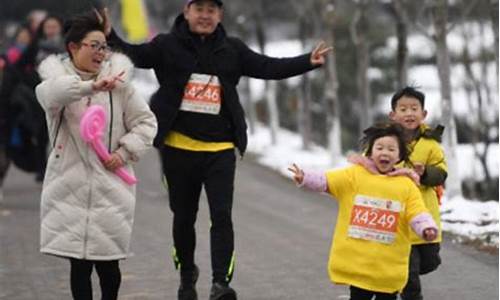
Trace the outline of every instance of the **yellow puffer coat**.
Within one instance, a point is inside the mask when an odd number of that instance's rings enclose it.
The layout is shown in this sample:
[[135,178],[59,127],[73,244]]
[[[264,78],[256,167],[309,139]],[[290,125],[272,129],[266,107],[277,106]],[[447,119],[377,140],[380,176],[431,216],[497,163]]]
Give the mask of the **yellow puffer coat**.
[[[420,163],[425,165],[426,169],[430,167],[439,169],[444,174],[444,178],[446,177],[447,165],[443,149],[439,142],[440,136],[439,132],[434,132],[428,125],[421,125],[419,129],[419,135],[408,146],[410,153],[409,157],[410,163],[403,166],[406,167],[412,167],[411,164]],[[442,241],[439,204],[438,195],[436,190],[437,186],[429,185],[425,185],[425,175],[421,179],[421,184],[419,187],[422,197],[427,208],[430,212],[439,229],[439,238],[432,242],[433,243]],[[410,237],[412,244],[419,244],[430,243],[421,239],[415,234],[412,231]]]

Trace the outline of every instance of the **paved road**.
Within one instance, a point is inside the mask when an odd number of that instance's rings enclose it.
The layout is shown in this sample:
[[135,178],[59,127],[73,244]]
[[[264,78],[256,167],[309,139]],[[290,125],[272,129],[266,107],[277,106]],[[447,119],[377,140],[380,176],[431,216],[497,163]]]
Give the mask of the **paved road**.
[[[298,300],[349,299],[347,287],[332,285],[327,278],[326,269],[327,256],[336,214],[336,203],[325,196],[311,194],[299,190],[289,181],[259,166],[252,164],[248,158],[239,162],[234,213],[236,240],[237,264],[233,285],[243,300]],[[12,169],[5,184],[5,199],[0,205],[0,300],[49,300],[70,299],[68,283],[69,265],[65,260],[39,254],[38,249],[40,185],[35,184],[31,176]],[[165,194],[159,179],[159,164],[155,152],[151,152],[138,166],[138,199],[135,224],[131,248],[133,255],[121,263],[123,278],[120,300],[145,299],[150,300],[175,299],[178,277],[170,260],[171,236],[171,216]],[[425,297],[429,300],[498,300],[498,256],[480,253],[473,249],[445,241],[442,250],[443,264],[438,271],[424,277]],[[197,224],[198,234],[197,262],[202,272],[198,286],[200,299],[207,299],[210,286],[210,273],[208,231],[209,225],[206,202],[202,200]],[[93,286],[98,287],[95,277]],[[96,299],[100,298],[95,290]]]

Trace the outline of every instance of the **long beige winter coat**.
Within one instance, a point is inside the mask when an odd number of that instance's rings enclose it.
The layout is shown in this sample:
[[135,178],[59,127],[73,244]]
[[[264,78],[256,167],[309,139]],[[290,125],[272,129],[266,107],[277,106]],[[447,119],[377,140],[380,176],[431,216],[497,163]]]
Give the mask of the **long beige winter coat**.
[[[43,81],[36,88],[36,94],[39,102],[45,110],[51,143],[54,147],[51,151],[48,161],[41,199],[41,252],[60,256],[91,260],[112,260],[125,258],[128,253],[135,208],[135,186],[128,186],[115,174],[106,170],[92,148],[81,139],[79,132],[79,122],[88,105],[95,104],[102,105],[107,113],[107,124],[102,140],[107,148],[111,136],[111,151],[119,153],[125,160],[128,171],[134,173],[130,163],[150,148],[157,129],[157,121],[145,102],[128,82],[130,77],[111,92],[92,92],[90,75],[77,72],[68,56],[49,56],[40,64],[39,72]],[[129,59],[120,54],[113,54],[108,61],[104,63],[98,77],[119,73],[124,70],[129,76],[133,68]]]

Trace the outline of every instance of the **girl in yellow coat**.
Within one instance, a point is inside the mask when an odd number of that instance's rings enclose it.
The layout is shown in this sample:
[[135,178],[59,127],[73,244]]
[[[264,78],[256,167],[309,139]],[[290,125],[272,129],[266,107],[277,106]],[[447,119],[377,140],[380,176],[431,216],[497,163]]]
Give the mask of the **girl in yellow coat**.
[[379,174],[374,174],[363,166],[358,164],[342,169],[317,173],[303,170],[294,164],[289,168],[296,183],[310,190],[330,193],[339,203],[338,217],[330,253],[328,268],[329,276],[334,283],[349,285],[351,292],[351,300],[370,300],[375,295],[377,300],[396,299],[398,292],[405,286],[408,276],[408,267],[410,248],[410,226],[421,238],[430,241],[437,237],[437,227],[423,202],[419,191],[414,181],[418,182],[418,175],[406,169],[395,169],[394,166],[399,162],[407,159],[407,151],[400,126],[393,124],[383,124],[364,130],[365,135],[362,141],[367,157],[371,159]]

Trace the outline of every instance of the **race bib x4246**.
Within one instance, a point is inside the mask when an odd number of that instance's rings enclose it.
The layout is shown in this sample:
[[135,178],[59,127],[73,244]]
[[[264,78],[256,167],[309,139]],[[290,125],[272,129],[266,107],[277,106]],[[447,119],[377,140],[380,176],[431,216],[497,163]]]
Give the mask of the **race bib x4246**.
[[199,113],[212,114],[216,115],[219,114],[221,106],[221,86],[218,77],[214,75],[198,74],[194,73],[191,76],[187,84],[186,83],[184,94],[181,105],[180,110]]

